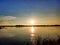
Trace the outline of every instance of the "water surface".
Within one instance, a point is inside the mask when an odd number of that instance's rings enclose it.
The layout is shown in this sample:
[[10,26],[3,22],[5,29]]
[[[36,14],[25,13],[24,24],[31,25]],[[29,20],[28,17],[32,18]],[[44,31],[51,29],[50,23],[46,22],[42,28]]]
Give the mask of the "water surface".
[[[38,37],[38,36],[44,39],[45,38],[57,39],[58,37],[59,35],[60,37],[60,27],[33,27],[33,30],[32,27],[24,27],[20,28],[12,27],[7,27],[3,29],[0,29],[0,38],[6,37],[4,38],[11,38],[9,37],[13,38],[12,37],[16,38],[20,40],[30,40],[31,39],[31,35],[32,36]],[[31,32],[34,31],[33,33]]]

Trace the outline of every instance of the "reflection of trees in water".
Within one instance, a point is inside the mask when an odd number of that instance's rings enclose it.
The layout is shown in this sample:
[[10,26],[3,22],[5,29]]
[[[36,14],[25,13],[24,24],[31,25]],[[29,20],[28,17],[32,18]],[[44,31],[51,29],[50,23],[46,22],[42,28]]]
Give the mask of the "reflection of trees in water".
[[[42,38],[39,37],[37,37],[37,39],[36,39],[36,43],[34,42],[34,43],[31,43],[31,45],[60,45],[60,37],[59,36],[57,40],[53,39],[52,41],[51,39],[47,39],[46,38],[42,40]],[[35,44],[34,44],[35,43]]]
[[36,36],[37,35],[33,34],[32,33],[31,38],[32,45],[36,45],[37,41],[36,43]]
[[[0,38],[0,45],[33,45],[31,41],[27,41],[26,39],[26,41],[22,41],[12,38]],[[42,38],[41,37],[37,37],[36,40],[36,41],[35,45],[60,45],[60,38],[59,36],[57,40],[52,39],[54,40],[48,39],[46,39],[46,38],[42,40]]]

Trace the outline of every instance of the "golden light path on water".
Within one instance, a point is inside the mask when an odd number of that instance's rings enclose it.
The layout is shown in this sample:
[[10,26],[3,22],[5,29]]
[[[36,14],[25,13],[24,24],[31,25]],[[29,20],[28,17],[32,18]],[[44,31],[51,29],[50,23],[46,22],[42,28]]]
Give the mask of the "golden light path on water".
[[[35,30],[33,26],[31,28],[31,39],[32,45],[36,45],[36,41],[35,38],[36,34],[35,36]],[[34,20],[31,20],[31,25],[34,25]]]
[[32,45],[35,45],[36,41],[35,38],[36,34],[35,36],[35,30],[33,26],[31,28],[31,39]]
[[31,27],[31,33],[34,33],[35,32],[34,27]]
[[31,27],[31,40],[32,42],[35,35],[34,31],[35,33],[34,27]]

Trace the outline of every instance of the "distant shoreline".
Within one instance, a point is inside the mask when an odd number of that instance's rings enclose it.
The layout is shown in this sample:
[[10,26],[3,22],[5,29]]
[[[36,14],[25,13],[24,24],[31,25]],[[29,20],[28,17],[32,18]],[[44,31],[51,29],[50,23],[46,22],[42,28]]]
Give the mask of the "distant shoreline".
[[60,26],[60,25],[0,25],[0,27],[55,27]]

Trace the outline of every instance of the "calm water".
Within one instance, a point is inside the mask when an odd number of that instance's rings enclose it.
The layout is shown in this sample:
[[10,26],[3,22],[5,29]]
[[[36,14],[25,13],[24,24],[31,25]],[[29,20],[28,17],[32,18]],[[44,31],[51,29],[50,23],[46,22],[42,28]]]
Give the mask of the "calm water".
[[0,29],[0,38],[4,38],[2,37],[7,38],[15,38],[21,40],[21,41],[26,40],[33,40],[34,38],[39,36],[40,37],[43,39],[46,38],[55,39],[59,38],[57,37],[60,36],[60,27],[24,27],[20,28],[12,27],[13,28],[9,27],[7,27],[3,29]]

